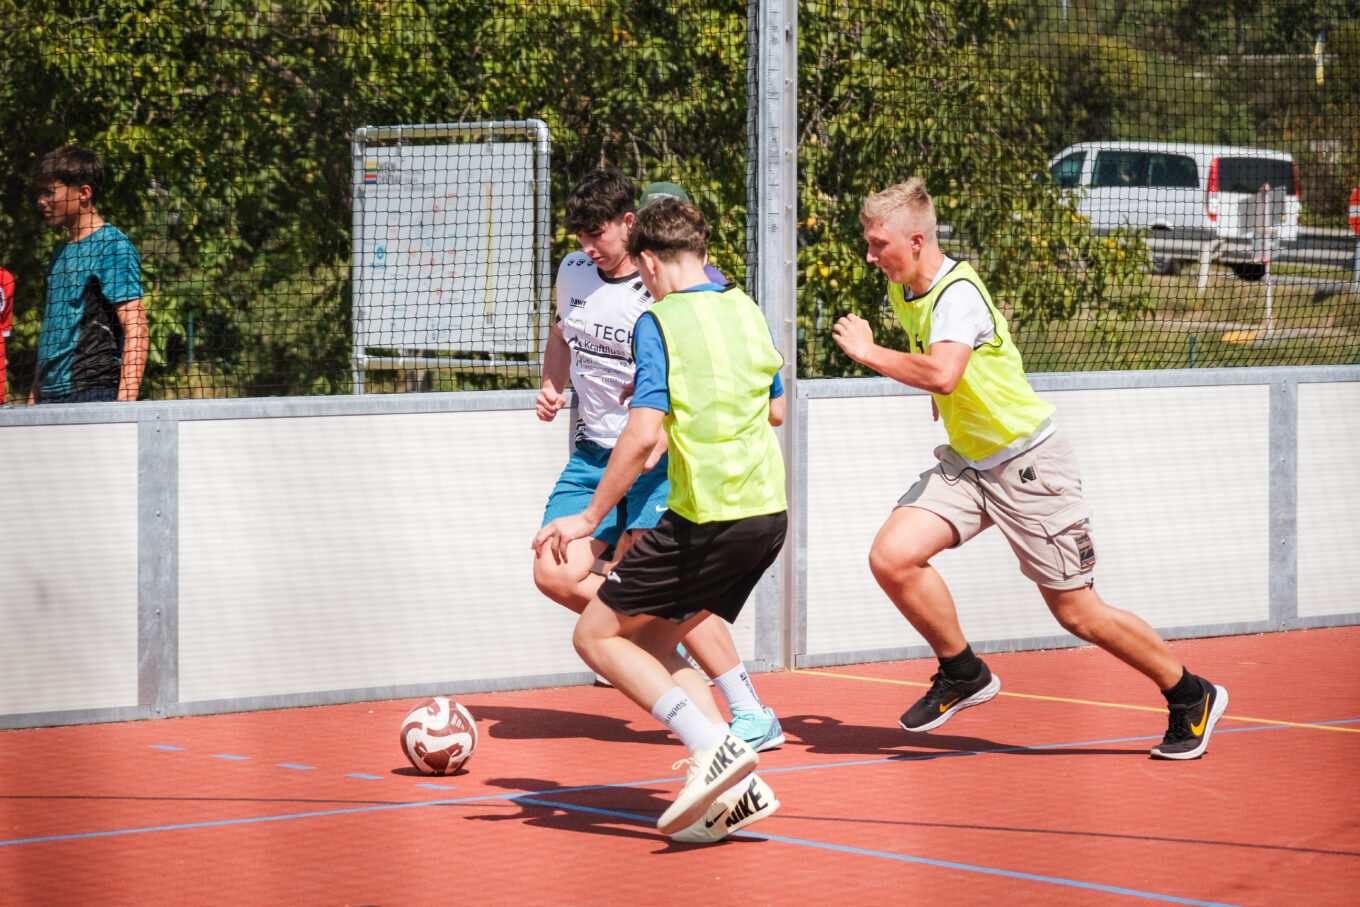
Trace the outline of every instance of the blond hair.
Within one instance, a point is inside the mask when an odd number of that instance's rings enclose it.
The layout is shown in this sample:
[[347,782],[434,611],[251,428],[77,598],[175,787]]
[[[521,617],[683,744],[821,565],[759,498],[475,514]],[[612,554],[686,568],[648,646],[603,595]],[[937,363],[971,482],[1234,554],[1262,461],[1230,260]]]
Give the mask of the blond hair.
[[921,177],[911,177],[905,181],[870,196],[864,201],[859,216],[863,225],[893,223],[904,230],[919,231],[930,241],[935,240],[937,225],[936,215],[932,199]]

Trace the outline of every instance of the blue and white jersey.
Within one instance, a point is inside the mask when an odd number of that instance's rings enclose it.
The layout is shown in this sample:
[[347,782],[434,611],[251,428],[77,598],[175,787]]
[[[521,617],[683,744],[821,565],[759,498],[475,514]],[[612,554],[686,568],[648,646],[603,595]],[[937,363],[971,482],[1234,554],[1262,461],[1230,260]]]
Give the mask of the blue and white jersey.
[[556,280],[557,318],[570,351],[570,381],[578,397],[579,417],[576,444],[587,439],[612,450],[627,420],[628,408],[619,400],[622,389],[634,381],[633,331],[637,318],[653,301],[637,273],[618,278],[605,277],[586,253],[578,251],[565,256],[559,267]]

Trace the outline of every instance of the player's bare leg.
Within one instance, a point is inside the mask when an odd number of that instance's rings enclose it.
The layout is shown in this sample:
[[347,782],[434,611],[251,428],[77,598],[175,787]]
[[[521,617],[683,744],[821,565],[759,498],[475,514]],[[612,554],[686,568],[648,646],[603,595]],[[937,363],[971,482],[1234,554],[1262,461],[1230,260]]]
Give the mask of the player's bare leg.
[[662,721],[685,744],[691,756],[675,766],[688,763],[685,787],[658,821],[658,829],[668,835],[682,832],[702,818],[714,801],[753,770],[758,760],[754,749],[729,732],[705,683],[674,651],[681,637],[708,615],[702,613],[678,624],[653,616],[631,617],[617,614],[597,597],[586,606],[572,638],[579,655],[632,701]]
[[1041,592],[1050,610],[1064,629],[1081,639],[1098,646],[1153,680],[1161,690],[1170,689],[1182,676],[1184,666],[1161,637],[1139,616],[1113,607],[1104,602],[1091,585],[1079,589],[1063,591],[1041,588]]
[[544,595],[580,615],[598,589],[602,579],[600,575],[593,572],[594,564],[609,547],[602,541],[595,538],[576,539],[568,545],[566,559],[560,562],[550,553],[545,551],[535,557],[533,571],[534,580],[537,587]]
[[1215,726],[1226,710],[1230,696],[1226,689],[1188,671],[1157,632],[1139,616],[1106,604],[1090,586],[1075,590],[1061,591],[1041,588],[1044,599],[1061,625],[1075,636],[1100,647],[1142,673],[1155,682],[1168,702],[1168,727],[1162,743],[1152,748],[1152,758],[1175,760],[1196,759],[1203,755]]
[[877,582],[895,606],[928,643],[937,656],[946,657],[962,652],[967,643],[959,623],[954,601],[942,577],[928,561],[958,541],[953,525],[936,514],[918,507],[903,506],[895,508],[878,532],[870,551],[870,568]]
[[[649,710],[663,692],[676,685],[676,680],[654,651],[669,641],[669,655],[673,656],[675,647],[691,624],[697,624],[704,615],[700,615],[683,624],[643,616],[631,617],[618,614],[595,597],[584,610],[573,634],[573,643],[583,660],[636,704]],[[715,703],[703,708],[704,699],[713,702],[705,684],[704,693],[692,698],[715,723],[722,720]],[[640,632],[647,625],[649,631],[636,642],[632,637]]]
[[879,531],[870,552],[870,570],[892,602],[931,647],[940,661],[940,669],[932,678],[932,687],[903,714],[898,723],[909,732],[927,731],[939,726],[960,710],[990,701],[1000,689],[1000,682],[969,647],[958,620],[954,601],[942,577],[929,563],[931,558],[959,541],[953,525],[933,512],[918,507],[902,506],[895,509]]
[[684,645],[706,674],[712,677],[718,677],[742,663],[730,632],[720,618],[713,617],[697,624],[684,638]]

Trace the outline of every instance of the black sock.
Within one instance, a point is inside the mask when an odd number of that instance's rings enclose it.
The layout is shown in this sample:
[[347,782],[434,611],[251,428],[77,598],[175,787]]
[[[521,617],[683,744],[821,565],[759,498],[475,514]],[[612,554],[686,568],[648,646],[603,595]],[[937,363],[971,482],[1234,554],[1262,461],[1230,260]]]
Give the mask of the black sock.
[[1192,705],[1200,700],[1204,694],[1204,686],[1199,678],[1183,668],[1182,676],[1172,688],[1162,691],[1169,705]]
[[981,659],[975,655],[970,645],[966,645],[964,650],[957,655],[939,658],[941,673],[951,679],[964,681],[973,679],[979,676],[985,667]]

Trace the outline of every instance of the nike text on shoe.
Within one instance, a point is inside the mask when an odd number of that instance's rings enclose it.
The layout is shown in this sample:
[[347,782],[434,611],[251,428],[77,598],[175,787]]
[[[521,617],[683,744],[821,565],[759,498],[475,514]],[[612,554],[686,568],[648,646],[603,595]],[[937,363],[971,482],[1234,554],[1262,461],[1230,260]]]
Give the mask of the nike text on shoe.
[[693,752],[688,759],[676,763],[674,767],[688,763],[686,784],[673,804],[663,813],[658,822],[658,828],[662,834],[671,835],[697,822],[720,795],[754,770],[758,760],[755,751],[743,741],[729,734],[716,749]]
[[779,721],[772,708],[767,707],[762,711],[744,711],[734,710],[730,727],[733,735],[742,739],[758,753],[783,745],[786,739]]
[[701,844],[714,843],[758,820],[773,814],[780,805],[772,790],[758,775],[754,773],[721,794],[713,803],[701,819],[690,826],[672,835],[671,839],[676,842]]
[[957,681],[946,677],[940,672],[932,676],[932,684],[928,692],[900,717],[900,726],[908,731],[915,732],[928,731],[941,725],[959,710],[984,703],[995,697],[1000,689],[1000,680],[985,665],[978,677],[969,681]]
[[1227,708],[1229,697],[1225,687],[1210,684],[1205,680],[1205,694],[1199,701],[1187,706],[1169,705],[1169,726],[1162,742],[1150,751],[1153,759],[1186,760],[1199,758],[1205,750],[1214,727]]

